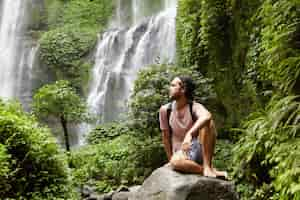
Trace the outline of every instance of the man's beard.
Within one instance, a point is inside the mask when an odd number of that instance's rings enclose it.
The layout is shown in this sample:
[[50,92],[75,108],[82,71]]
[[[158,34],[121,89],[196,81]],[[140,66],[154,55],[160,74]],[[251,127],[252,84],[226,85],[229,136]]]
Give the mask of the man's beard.
[[169,95],[169,99],[172,101],[177,101],[175,100],[179,99],[179,96],[173,95]]

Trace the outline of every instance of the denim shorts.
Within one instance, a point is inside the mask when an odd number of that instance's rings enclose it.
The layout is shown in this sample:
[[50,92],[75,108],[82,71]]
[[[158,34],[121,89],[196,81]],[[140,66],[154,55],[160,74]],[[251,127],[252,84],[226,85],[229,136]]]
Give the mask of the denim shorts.
[[197,138],[193,138],[191,143],[191,147],[188,153],[188,155],[189,159],[194,161],[199,164],[202,164],[203,163],[202,152],[202,145],[200,144],[198,139]]

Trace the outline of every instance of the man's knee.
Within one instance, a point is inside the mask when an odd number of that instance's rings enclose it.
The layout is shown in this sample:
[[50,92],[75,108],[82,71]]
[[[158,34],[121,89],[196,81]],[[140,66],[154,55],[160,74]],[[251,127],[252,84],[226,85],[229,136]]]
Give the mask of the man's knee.
[[178,165],[179,165],[179,160],[172,159],[171,158],[170,163],[173,168]]
[[173,155],[170,160],[170,163],[172,167],[177,166],[180,164],[182,158],[180,158],[175,155]]
[[171,158],[170,163],[173,170],[182,170],[182,169],[184,166],[184,161],[186,160],[182,159],[174,159],[172,160]]
[[187,159],[185,155],[184,156],[183,152],[179,151],[174,154],[173,155],[170,161],[170,163],[173,169],[176,169],[181,168],[184,163],[185,159]]
[[209,120],[199,131],[199,135],[203,134],[208,133],[216,134],[216,131],[215,124],[213,120],[213,119]]

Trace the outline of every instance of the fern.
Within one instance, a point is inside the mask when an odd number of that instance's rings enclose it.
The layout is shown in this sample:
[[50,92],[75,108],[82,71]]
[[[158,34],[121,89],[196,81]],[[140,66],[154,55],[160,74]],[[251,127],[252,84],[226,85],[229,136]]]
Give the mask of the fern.
[[300,74],[300,51],[295,45],[299,40],[295,35],[299,34],[300,21],[299,18],[299,9],[300,3],[296,0],[287,1],[285,0],[276,1],[272,0],[266,0],[262,6],[257,18],[261,19],[261,38],[262,40],[261,44],[262,53],[260,59],[262,63],[261,71],[265,78],[273,81],[273,85],[277,88],[281,89],[282,92],[289,93],[293,88]]
[[278,194],[281,200],[289,199],[298,199],[300,190],[299,188],[300,166],[299,159],[300,161],[300,127],[299,123],[300,119],[300,103],[296,101],[297,97],[293,96],[288,96],[280,99],[278,96],[274,96],[264,110],[258,111],[250,115],[247,121],[243,125],[244,129],[240,129],[243,133],[240,140],[233,149],[234,155],[234,159],[233,163],[238,163],[234,168],[234,176],[239,180],[246,180],[255,185],[258,189],[264,186],[262,185],[271,183],[271,185]]

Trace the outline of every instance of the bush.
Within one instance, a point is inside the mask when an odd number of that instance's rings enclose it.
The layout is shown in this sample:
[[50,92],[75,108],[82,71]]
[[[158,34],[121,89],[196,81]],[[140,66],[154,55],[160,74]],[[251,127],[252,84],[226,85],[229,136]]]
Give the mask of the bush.
[[67,79],[71,80],[72,85],[79,90],[83,87],[86,86],[89,79],[89,70],[91,65],[82,60],[91,50],[94,46],[96,42],[97,37],[95,32],[92,32],[87,29],[80,29],[75,27],[67,26],[63,26],[65,27],[55,29],[44,33],[40,40],[40,55],[41,61],[47,65],[51,70],[55,72],[57,79]]
[[260,32],[261,36],[261,44],[260,42],[261,53],[259,59],[261,63],[260,68],[261,75],[264,79],[272,81],[273,86],[277,89],[281,89],[283,92],[290,93],[293,89],[297,90],[296,82],[299,81],[300,71],[300,57],[299,46],[295,45],[299,42],[300,26],[299,18],[300,16],[299,8],[300,4],[298,0],[293,0],[289,1],[283,0],[276,1],[272,0],[266,0],[262,5],[257,17],[261,24],[261,28]]
[[[283,200],[288,199],[299,199],[300,191],[299,179],[300,175],[300,167],[299,162],[300,156],[299,151],[300,139],[299,141],[300,131],[299,121],[300,107],[300,103],[295,101],[295,97],[286,97],[281,99],[277,97],[273,97],[266,109],[252,114],[244,124],[243,134],[233,150],[234,152],[234,174],[238,182],[247,182],[252,184],[256,189],[257,196],[252,195],[254,199],[274,199],[278,198]],[[269,185],[272,187],[265,187]],[[262,193],[265,195],[260,195]]]
[[90,144],[98,144],[105,141],[112,140],[117,137],[123,135],[129,134],[130,135],[134,134],[134,130],[128,124],[124,122],[110,122],[112,123],[107,123],[101,124],[96,127],[88,134],[87,138],[87,142]]
[[66,158],[59,148],[54,139],[51,135],[48,129],[39,126],[35,119],[22,112],[20,106],[12,103],[6,103],[0,102],[0,163],[1,167],[0,174],[1,178],[0,185],[1,190],[0,195],[1,199],[5,199],[9,198],[18,199],[71,199],[73,194],[72,190],[70,186],[70,182]]
[[11,190],[12,185],[10,185],[9,180],[9,176],[12,172],[11,171],[10,160],[10,156],[7,152],[6,146],[4,144],[0,144],[0,197],[2,197],[10,190]]
[[221,170],[228,171],[232,169],[232,164],[233,166],[232,159],[232,149],[234,145],[228,140],[219,139],[218,141],[217,139],[215,150],[215,155],[213,158],[213,165],[219,170]]
[[[95,46],[97,39],[97,34],[103,30],[113,13],[114,7],[113,1],[107,0],[95,0],[91,1],[81,0],[64,1],[58,0],[45,0],[45,10],[44,23],[48,25],[48,30],[41,34],[40,41],[40,56],[42,63],[47,65],[55,75],[54,79],[58,80],[62,79],[69,80],[74,88],[83,94],[87,94],[90,71],[92,63],[87,62],[88,55]],[[42,70],[46,71],[49,69],[44,69]]]
[[68,124],[71,122],[80,122],[87,121],[89,117],[88,115],[86,106],[84,102],[76,93],[70,85],[68,81],[59,80],[53,84],[45,85],[38,90],[35,94],[33,98],[33,103],[32,105],[34,114],[41,120],[46,119],[52,117],[56,118],[60,123],[63,129],[66,148],[69,152],[70,149],[69,138]]
[[178,3],[176,23],[176,37],[177,51],[178,63],[183,66],[187,66],[200,65],[200,62],[206,56],[201,49],[199,51],[199,46],[201,42],[201,38],[199,34],[201,26],[200,24],[201,10],[201,1],[195,0],[179,0]]
[[61,24],[70,24],[77,25],[81,27],[88,27],[93,28],[96,30],[102,30],[112,15],[114,10],[114,1],[108,0],[94,0],[90,1],[82,0],[74,0],[70,1],[66,4]]
[[115,138],[112,140],[107,140],[95,145],[88,145],[71,153],[70,165],[73,169],[73,176],[78,186],[87,185],[96,185],[98,192],[107,192],[115,189],[121,185],[126,185],[128,186],[137,184],[141,184],[145,177],[149,175],[156,167],[160,166],[163,161],[164,156],[161,156],[164,154],[160,139],[154,139],[146,138],[142,141],[137,138],[136,136],[124,134]]
[[66,1],[58,0],[45,0],[46,14],[44,17],[45,24],[47,24],[50,29],[54,29],[65,25],[70,24],[82,27],[88,27],[97,30],[101,30],[106,24],[113,13],[114,7],[114,1],[108,0],[95,0],[91,1],[79,0]]

